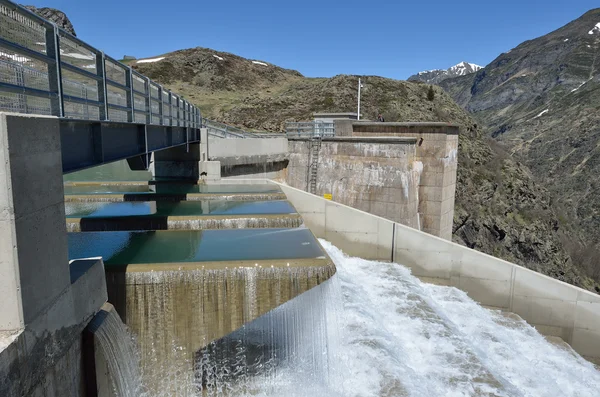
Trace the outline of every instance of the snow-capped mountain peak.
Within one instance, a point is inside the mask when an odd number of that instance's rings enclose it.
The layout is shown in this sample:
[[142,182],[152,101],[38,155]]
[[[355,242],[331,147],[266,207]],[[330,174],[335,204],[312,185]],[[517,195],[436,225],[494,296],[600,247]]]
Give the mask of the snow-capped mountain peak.
[[483,67],[472,63],[464,62],[464,61],[448,69],[449,74],[450,73],[454,72],[458,75],[464,75],[468,74],[473,73],[483,68]]
[[463,61],[447,69],[437,69],[419,72],[419,73],[408,78],[409,81],[421,81],[432,84],[436,84],[446,79],[459,76],[463,76],[469,74],[474,73],[482,69],[483,67],[476,64]]

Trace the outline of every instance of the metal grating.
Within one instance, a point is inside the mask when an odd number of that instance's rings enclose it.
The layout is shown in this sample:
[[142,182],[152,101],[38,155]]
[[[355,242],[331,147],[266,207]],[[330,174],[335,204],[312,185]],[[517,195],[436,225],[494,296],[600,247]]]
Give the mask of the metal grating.
[[147,110],[146,102],[146,98],[140,95],[136,94],[134,96],[134,109],[137,111],[142,111],[146,112]]
[[160,110],[159,102],[155,100],[151,100],[151,109],[153,114],[159,114]]
[[116,64],[109,60],[106,60],[105,65],[105,70],[106,78],[110,80],[125,86],[127,85],[126,80],[126,71],[123,67]]
[[48,114],[70,118],[112,121],[177,125],[196,125],[199,114],[199,110],[150,80],[61,29],[52,23],[7,0],[0,0],[0,62],[0,109],[14,112]]
[[6,40],[24,47],[38,52],[44,54],[46,53],[46,29],[41,23],[34,19],[23,15],[0,4],[0,37]]
[[109,118],[111,121],[126,122],[128,121],[128,115],[127,111],[109,108]]
[[64,101],[65,117],[84,120],[99,120],[99,108],[96,106],[88,104],[83,104],[74,102]]
[[96,74],[96,54],[77,42],[65,36],[67,33],[61,33],[60,38],[60,50],[61,62],[75,66],[90,72]]
[[146,92],[146,81],[142,78],[136,75],[133,75],[133,86],[135,90],[139,92],[144,93]]
[[62,72],[63,88],[63,94],[89,100],[98,101],[98,85],[96,81],[92,79],[77,73],[66,70]]
[[145,124],[146,122],[146,115],[147,114],[143,113],[136,112],[135,115],[134,119],[136,123],[141,124]]
[[153,98],[160,99],[159,95],[159,91],[158,87],[153,84],[150,86],[151,90],[151,97]]
[[107,96],[109,105],[111,104],[120,106],[127,107],[128,104],[127,97],[128,92],[123,89],[118,88],[108,85],[107,86]]
[[[15,61],[9,61],[0,59],[0,82],[47,91],[49,90],[48,76],[46,64],[42,63],[36,68],[27,67]],[[2,50],[0,47],[0,53]]]

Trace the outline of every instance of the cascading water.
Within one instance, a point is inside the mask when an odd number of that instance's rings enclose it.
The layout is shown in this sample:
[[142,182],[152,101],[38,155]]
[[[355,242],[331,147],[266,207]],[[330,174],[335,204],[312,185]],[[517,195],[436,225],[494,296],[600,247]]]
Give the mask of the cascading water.
[[423,284],[402,266],[347,257],[329,243],[321,241],[339,270],[333,278],[296,298],[225,338],[211,344],[198,355],[195,370],[196,388],[211,396],[429,396],[558,396],[596,396],[600,387],[600,374],[593,365],[575,353],[550,343],[533,328],[520,319],[512,319],[500,312],[482,308],[463,292],[454,288]]
[[116,311],[112,308],[108,310],[103,310],[98,313],[90,323],[88,327],[94,335],[97,342],[96,347],[100,349],[101,353],[104,357],[108,366],[112,386],[117,397],[148,397],[142,384],[139,368],[139,354],[134,342]]
[[[320,241],[337,266],[337,275],[222,338],[191,353],[173,343],[173,334],[159,327],[149,329],[154,349],[168,352],[167,356],[157,354],[157,367],[147,366],[144,379],[151,379],[151,396],[306,396],[310,397],[331,396],[389,397],[394,396],[536,396],[597,396],[600,389],[600,372],[573,351],[551,344],[534,329],[521,320],[481,307],[456,288],[423,284],[403,266],[347,257],[329,243]],[[193,309],[200,315],[212,299],[223,306],[227,294],[237,293],[226,288],[227,279],[207,290],[204,304],[181,301],[176,305],[160,299],[146,306],[147,314],[165,316],[167,322],[177,321],[177,311]],[[251,297],[257,293],[258,273],[243,269],[247,274],[243,293]],[[174,285],[166,279],[182,277],[180,274],[159,275],[165,297],[171,295]],[[241,308],[244,313],[256,314],[257,306],[249,302]],[[214,281],[204,276],[206,286]],[[130,297],[139,301],[142,295]]]

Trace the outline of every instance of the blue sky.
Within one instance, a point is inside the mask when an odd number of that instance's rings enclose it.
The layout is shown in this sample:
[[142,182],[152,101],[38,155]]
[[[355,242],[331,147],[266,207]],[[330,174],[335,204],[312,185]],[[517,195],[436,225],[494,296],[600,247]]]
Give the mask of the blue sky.
[[297,70],[310,77],[328,77],[338,74],[380,75],[402,80],[421,70],[449,67],[463,60],[483,65],[522,42],[545,34],[560,27],[598,5],[598,0],[509,0],[401,1],[309,0],[289,2],[285,0],[208,1],[204,0],[156,1],[128,0],[107,0],[91,2],[78,0],[37,0],[29,3],[64,10],[72,21],[79,37],[117,59],[126,54],[140,57],[149,57],[180,49],[200,46],[227,52]]

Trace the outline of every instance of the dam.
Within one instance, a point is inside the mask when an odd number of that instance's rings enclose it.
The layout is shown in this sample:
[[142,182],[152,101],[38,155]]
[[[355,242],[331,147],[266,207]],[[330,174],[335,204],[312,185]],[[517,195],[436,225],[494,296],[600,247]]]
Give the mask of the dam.
[[[201,117],[200,111],[184,99],[46,21],[8,1],[0,0],[0,16],[3,26],[0,62],[10,73],[0,74],[0,283],[0,396],[21,396],[597,396],[600,385],[600,301],[598,295],[450,242],[456,180],[458,127],[442,123],[375,123],[346,120],[308,123],[308,131],[264,136],[222,126]],[[88,93],[86,98],[78,97],[73,86]]]

